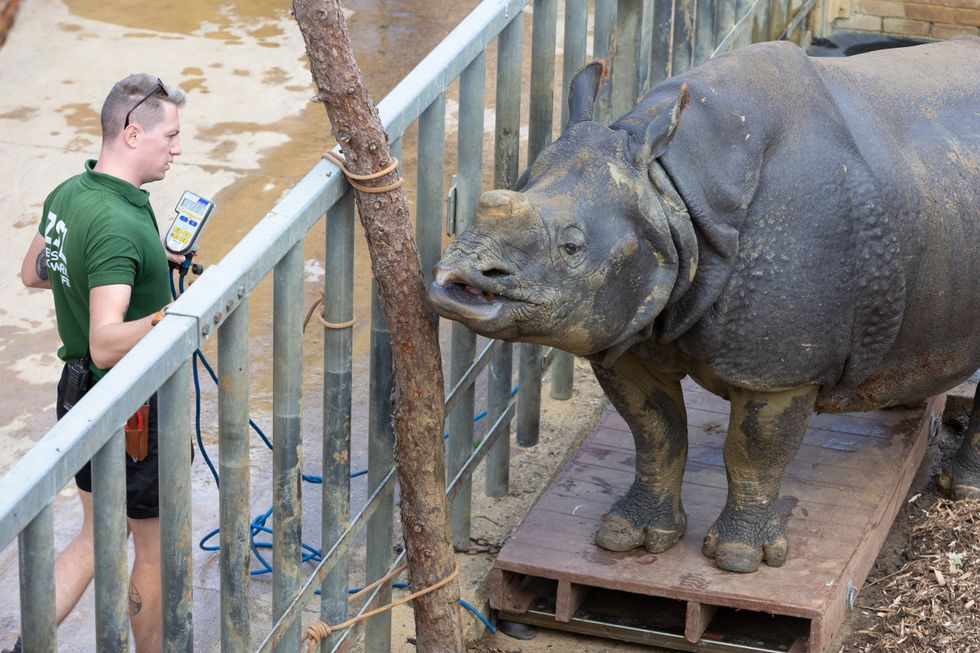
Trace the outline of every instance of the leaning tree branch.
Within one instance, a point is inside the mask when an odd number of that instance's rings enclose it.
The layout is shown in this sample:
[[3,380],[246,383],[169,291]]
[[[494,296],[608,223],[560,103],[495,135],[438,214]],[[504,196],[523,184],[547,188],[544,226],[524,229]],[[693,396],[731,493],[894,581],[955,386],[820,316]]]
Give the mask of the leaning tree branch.
[[[455,568],[447,517],[444,450],[441,436],[444,424],[443,376],[436,324],[427,300],[419,255],[413,236],[403,190],[397,188],[379,193],[356,192],[357,209],[367,238],[374,276],[378,282],[384,316],[388,325],[394,361],[394,424],[396,436],[395,455],[401,491],[401,517],[412,590],[423,589],[449,576]],[[383,170],[392,162],[387,135],[358,68],[339,0],[293,0],[294,13],[305,40],[312,74],[335,135],[343,150],[350,172],[361,176]],[[463,652],[458,585],[455,581],[414,601],[418,650],[424,652]],[[368,183],[382,188],[398,181],[397,170]]]

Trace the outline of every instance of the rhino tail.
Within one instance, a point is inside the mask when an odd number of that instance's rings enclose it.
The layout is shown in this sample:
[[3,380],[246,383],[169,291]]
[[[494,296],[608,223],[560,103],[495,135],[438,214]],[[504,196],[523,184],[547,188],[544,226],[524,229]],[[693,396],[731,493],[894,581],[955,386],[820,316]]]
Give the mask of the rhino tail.
[[593,61],[580,70],[571,81],[568,94],[569,112],[567,127],[579,122],[592,121],[595,102],[605,67],[603,61]]
[[641,165],[647,165],[655,159],[660,157],[667,151],[679,124],[682,113],[689,103],[690,95],[685,81],[681,87],[678,97],[669,111],[662,111],[655,115],[646,128],[642,141],[635,150],[637,163]]

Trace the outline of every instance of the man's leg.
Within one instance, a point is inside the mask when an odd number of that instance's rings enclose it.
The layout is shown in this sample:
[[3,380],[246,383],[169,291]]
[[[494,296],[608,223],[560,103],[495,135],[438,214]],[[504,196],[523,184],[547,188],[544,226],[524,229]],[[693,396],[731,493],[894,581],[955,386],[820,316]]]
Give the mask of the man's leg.
[[135,549],[135,558],[131,574],[129,597],[130,618],[137,653],[160,653],[162,646],[162,618],[160,576],[160,518],[129,519],[128,523],[134,539]]
[[78,494],[83,506],[83,522],[81,530],[56,559],[55,566],[56,618],[58,625],[64,620],[75,606],[93,578],[94,570],[94,549],[92,496],[90,492],[79,490]]

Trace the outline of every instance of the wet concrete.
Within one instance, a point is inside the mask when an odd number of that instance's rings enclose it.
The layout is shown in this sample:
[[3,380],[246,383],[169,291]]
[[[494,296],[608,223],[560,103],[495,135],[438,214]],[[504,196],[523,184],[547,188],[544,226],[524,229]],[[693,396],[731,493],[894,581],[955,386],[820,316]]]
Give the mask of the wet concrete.
[[[18,279],[21,258],[35,232],[44,196],[60,181],[80,171],[84,160],[97,156],[99,136],[98,112],[112,82],[131,72],[148,71],[187,91],[189,101],[181,113],[184,154],[176,160],[166,180],[147,186],[161,226],[168,224],[178,195],[187,188],[213,199],[219,207],[203,237],[201,263],[217,261],[312,167],[332,140],[323,106],[308,102],[313,90],[301,36],[285,4],[252,0],[228,2],[180,0],[163,8],[124,1],[36,0],[22,5],[14,28],[0,53],[0,171],[6,182],[0,192],[12,255],[0,261],[0,407],[0,473],[4,473],[54,422],[54,387],[60,372],[53,306],[48,292],[24,290]],[[352,39],[372,97],[379,100],[476,5],[476,1],[363,0],[347,2]],[[250,336],[252,415],[271,437],[271,280],[261,283],[250,303]],[[370,273],[362,237],[358,232],[355,347],[355,440],[365,439]],[[198,651],[217,650],[218,555],[195,549],[195,627]],[[305,472],[318,473],[322,348],[318,334],[305,340],[304,401]],[[8,644],[18,627],[16,546],[10,545],[0,555],[0,646]],[[195,495],[193,532],[196,540],[218,525],[217,490],[200,455],[193,467]],[[60,651],[93,651],[93,599],[91,589],[59,631]],[[269,507],[271,453],[253,436],[252,506],[256,515]],[[71,483],[56,500],[56,548],[62,548],[76,531],[81,512]],[[315,298],[323,277],[323,225],[312,231],[305,245],[307,304]],[[255,636],[269,623],[270,577],[253,579]],[[215,392],[205,378],[204,441],[212,448],[216,439]],[[319,487],[305,486],[304,515],[319,513]],[[318,547],[319,523],[307,518],[306,535]],[[414,179],[414,160],[404,156],[405,177]],[[366,464],[362,445],[351,463],[356,469]],[[413,151],[414,132],[406,134],[406,153]],[[365,493],[353,481],[355,502]],[[216,362],[213,341],[205,351]]]

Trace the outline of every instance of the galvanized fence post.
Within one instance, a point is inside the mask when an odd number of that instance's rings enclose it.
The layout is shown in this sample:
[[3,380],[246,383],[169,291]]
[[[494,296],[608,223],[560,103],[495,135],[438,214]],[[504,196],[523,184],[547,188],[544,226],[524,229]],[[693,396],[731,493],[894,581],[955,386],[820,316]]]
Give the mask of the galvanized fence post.
[[[349,325],[345,328],[322,328],[324,343],[322,470],[321,501],[321,551],[324,556],[345,531],[350,520],[350,451],[352,396],[352,337],[355,217],[353,190],[349,190],[327,211],[325,237],[324,318],[333,325]],[[348,556],[345,552],[321,583],[320,619],[329,625],[346,619],[348,614],[347,595],[349,571]],[[338,640],[341,634],[333,634],[321,642],[321,653],[328,653]]]
[[[613,35],[616,23],[617,2],[610,0],[598,0],[595,4],[593,38],[593,51],[592,58],[596,60],[607,60],[613,45]],[[612,89],[609,83],[600,86],[594,108],[594,119],[603,124],[609,124],[612,120],[611,115]]]
[[[531,78],[527,164],[531,164],[552,139],[557,17],[557,0],[534,0],[532,29]],[[532,446],[538,442],[540,425],[542,365],[541,346],[523,343],[519,347],[519,391],[517,405],[517,442],[523,446]]]
[[158,390],[158,412],[160,496],[161,578],[161,601],[165,608],[163,612],[164,652],[169,653],[192,653],[194,647],[193,626],[193,588],[192,489],[191,475],[192,447],[188,439],[192,431],[188,398],[190,390],[191,369],[189,359]]
[[[567,105],[569,84],[574,76],[586,63],[586,52],[588,5],[587,0],[566,0],[564,18],[563,59],[561,105],[561,119],[560,124],[563,129],[567,121],[568,109]],[[550,388],[551,398],[558,400],[566,400],[572,398],[574,369],[574,357],[569,352],[559,352],[551,365]]]
[[125,434],[120,428],[91,460],[93,518],[97,650],[101,653],[123,653],[129,651],[129,581],[127,547],[125,444]]
[[616,119],[632,109],[636,102],[639,88],[638,44],[640,40],[640,26],[642,19],[642,3],[632,0],[618,0],[616,27],[616,44],[612,65],[612,117]]
[[[372,280],[371,353],[369,391],[371,399],[369,407],[368,478],[368,494],[374,492],[387,475],[394,463],[394,448],[395,438],[392,397],[394,389],[393,356],[387,323],[384,317],[377,281]],[[387,574],[393,554],[394,521],[394,494],[385,497],[367,523],[365,578],[367,584]],[[391,612],[385,612],[367,621],[365,628],[364,647],[366,651],[391,651]],[[380,605],[389,602],[391,597],[391,584],[379,589],[377,600]],[[400,159],[402,140],[397,140],[391,147],[392,155]]]
[[[303,241],[299,240],[275,266],[273,284],[273,499],[273,620],[278,620],[301,586],[302,535],[301,472],[302,433],[301,428],[301,404],[303,357],[303,316],[301,312],[303,288]],[[276,651],[297,651],[300,645],[301,623],[295,622],[277,647]]]
[[418,142],[416,198],[416,236],[426,288],[430,286],[433,280],[433,268],[441,256],[442,247],[442,227],[444,192],[445,126],[446,99],[445,93],[440,93],[422,113],[418,121]]
[[22,645],[26,651],[41,653],[57,653],[57,632],[54,581],[54,542],[53,507],[49,502],[18,535],[18,554]]
[[[462,232],[472,223],[482,185],[483,138],[486,61],[485,51],[481,51],[463,71],[459,79],[459,113],[457,171],[456,232]],[[447,482],[460,470],[473,450],[475,391],[472,386],[466,389],[447,419],[449,437],[447,461]],[[473,362],[476,343],[476,336],[459,322],[452,324],[452,345],[450,365],[450,385],[454,385],[462,378]],[[469,549],[471,509],[471,482],[467,481],[451,504],[451,514],[453,545],[456,550],[464,551]]]
[[221,649],[223,653],[243,652],[250,649],[250,491],[248,349],[248,306],[247,299],[230,313],[218,333],[219,419],[220,533],[221,611]]
[[694,39],[694,66],[699,65],[707,60],[714,48],[717,7],[717,0],[697,0],[697,6],[696,27]]
[[672,75],[672,53],[671,46],[674,29],[673,0],[655,0],[652,21],[652,39],[650,55],[650,64],[648,78],[649,88]]
[[712,51],[720,45],[726,36],[734,26],[738,17],[736,13],[736,0],[722,1],[717,4],[714,45]]
[[[521,72],[524,14],[520,11],[498,36],[497,49],[497,64],[493,187],[511,189],[516,185],[519,173]],[[509,402],[513,377],[513,346],[504,342],[494,355],[490,365],[488,385],[488,424],[494,424],[500,418]],[[486,466],[486,495],[493,497],[507,496],[509,489],[510,440],[510,424],[488,454]]]
[[694,43],[696,16],[695,0],[675,0],[674,27],[672,61],[672,75],[677,75],[691,68],[693,63],[694,53]]

